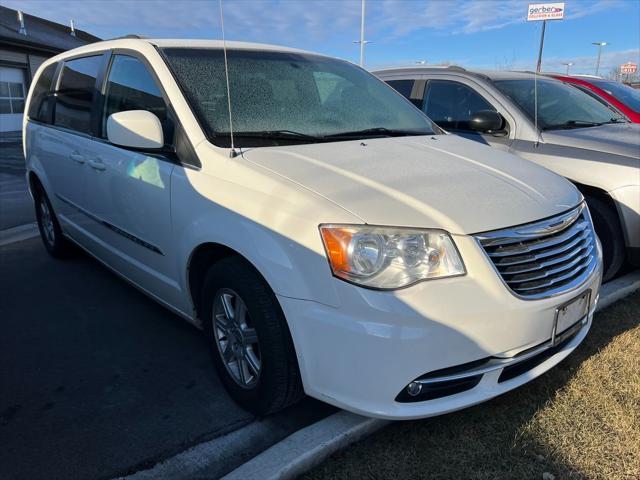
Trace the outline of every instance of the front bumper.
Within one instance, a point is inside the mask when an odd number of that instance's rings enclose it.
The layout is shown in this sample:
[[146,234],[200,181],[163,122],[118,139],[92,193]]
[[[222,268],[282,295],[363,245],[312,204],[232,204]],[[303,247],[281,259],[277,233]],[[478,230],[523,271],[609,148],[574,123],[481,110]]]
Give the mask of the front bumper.
[[[424,282],[403,290],[384,292],[363,289],[336,279],[335,287],[340,299],[340,306],[335,308],[312,301],[278,297],[290,326],[306,393],[326,402],[362,415],[393,419],[414,419],[446,413],[485,401],[525,383],[542,374],[568,356],[585,337],[590,327],[601,281],[601,254],[598,246],[598,267],[577,289],[552,297],[533,301],[516,298],[500,280],[491,263],[471,236],[453,236],[468,268],[467,276]],[[409,383],[425,374],[489,358],[500,358],[502,362],[492,362],[499,367],[484,371],[476,385],[465,391],[430,400],[408,403],[396,399]],[[556,308],[587,290],[591,290],[589,313],[572,337],[530,368],[506,380],[499,378],[511,361],[543,347],[551,340]]]

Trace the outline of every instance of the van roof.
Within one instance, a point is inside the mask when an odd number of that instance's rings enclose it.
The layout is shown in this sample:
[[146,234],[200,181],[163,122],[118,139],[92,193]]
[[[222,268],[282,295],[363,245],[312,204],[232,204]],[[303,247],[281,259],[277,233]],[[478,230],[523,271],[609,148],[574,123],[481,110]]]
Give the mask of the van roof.
[[[223,48],[223,40],[181,39],[160,39],[146,38],[134,35],[128,35],[128,36],[97,42],[64,52],[61,56],[62,58],[79,53],[97,51],[106,49],[125,48],[134,48],[143,44],[150,44],[161,48],[170,47],[199,48],[204,48],[219,49]],[[249,42],[227,41],[226,45],[228,49],[254,50],[257,51],[270,51],[304,53],[314,53],[306,51],[282,46]]]

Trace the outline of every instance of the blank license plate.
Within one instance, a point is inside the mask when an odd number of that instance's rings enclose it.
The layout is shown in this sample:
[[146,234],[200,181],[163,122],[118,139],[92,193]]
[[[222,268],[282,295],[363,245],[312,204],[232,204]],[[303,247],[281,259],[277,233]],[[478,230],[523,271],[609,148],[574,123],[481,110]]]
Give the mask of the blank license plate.
[[569,302],[560,307],[556,311],[556,318],[554,324],[554,329],[552,337],[554,345],[556,342],[556,338],[568,329],[584,318],[588,313],[590,302],[590,289]]

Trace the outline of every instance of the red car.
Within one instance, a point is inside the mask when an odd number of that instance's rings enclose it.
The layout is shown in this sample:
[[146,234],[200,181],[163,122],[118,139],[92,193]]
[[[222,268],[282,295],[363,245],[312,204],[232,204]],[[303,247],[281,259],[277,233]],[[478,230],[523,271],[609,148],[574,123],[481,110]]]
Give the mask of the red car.
[[553,74],[548,75],[564,82],[569,83],[599,98],[614,107],[626,116],[632,123],[640,123],[640,91],[618,82],[595,77],[570,76],[557,74]]

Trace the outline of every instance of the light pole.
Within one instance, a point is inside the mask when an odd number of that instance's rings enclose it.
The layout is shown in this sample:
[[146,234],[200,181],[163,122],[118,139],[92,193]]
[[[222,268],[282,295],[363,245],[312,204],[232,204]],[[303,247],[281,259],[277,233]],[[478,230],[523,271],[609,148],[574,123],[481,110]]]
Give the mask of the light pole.
[[568,62],[566,63],[562,63],[562,65],[566,66],[566,75],[569,75],[570,68],[573,64],[573,62]]
[[598,46],[598,51],[596,67],[595,74],[597,76],[599,72],[599,70],[601,55],[602,47],[607,45],[607,42],[592,42],[592,44]]
[[360,67],[364,68],[364,47],[369,41],[364,40],[365,18],[365,0],[361,0],[361,20],[360,37],[360,41],[355,41],[353,42],[360,45]]

